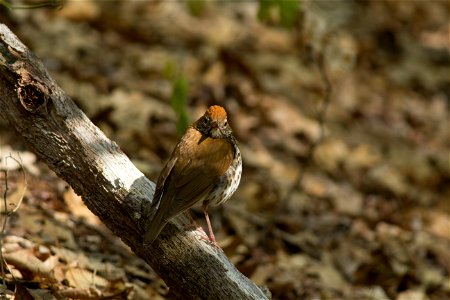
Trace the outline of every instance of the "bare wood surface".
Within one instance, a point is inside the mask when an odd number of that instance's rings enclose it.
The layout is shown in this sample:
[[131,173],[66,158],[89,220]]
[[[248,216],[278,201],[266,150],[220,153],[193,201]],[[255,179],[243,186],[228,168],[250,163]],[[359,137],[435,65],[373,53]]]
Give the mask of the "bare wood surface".
[[223,253],[202,241],[191,232],[183,230],[182,226],[172,223],[168,224],[154,244],[149,247],[144,247],[142,242],[145,225],[148,221],[148,209],[154,190],[154,184],[146,178],[130,161],[114,142],[110,140],[96,127],[51,78],[38,58],[29,51],[5,25],[0,24],[0,116],[6,120],[28,144],[31,149],[59,176],[68,182],[83,199],[88,208],[101,219],[103,223],[125,242],[135,253],[146,261],[163,278],[174,294],[185,299],[269,299],[265,293],[236,269]]

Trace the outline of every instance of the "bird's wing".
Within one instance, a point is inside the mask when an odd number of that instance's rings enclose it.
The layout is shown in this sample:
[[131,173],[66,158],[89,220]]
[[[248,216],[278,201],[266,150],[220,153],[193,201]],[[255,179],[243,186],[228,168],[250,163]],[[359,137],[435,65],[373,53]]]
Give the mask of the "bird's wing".
[[145,237],[145,241],[153,240],[159,233],[167,222],[172,218],[186,210],[192,206],[197,202],[203,200],[210,192],[232,163],[234,156],[234,147],[230,142],[224,139],[218,139],[204,138],[197,130],[190,128],[174,150],[171,157],[161,173],[158,179],[157,185],[152,205],[158,205],[156,214],[151,222],[149,230]]
[[150,244],[158,235],[162,229],[169,220],[205,198],[219,181],[221,176],[225,173],[233,162],[234,154],[234,147],[230,142],[224,139],[217,139],[205,138],[195,129],[189,128],[173,152],[171,157],[164,168],[161,172],[157,183],[152,205],[158,208],[150,224],[145,235],[144,240],[145,244]]
[[167,191],[166,180],[168,183],[167,179],[170,175],[174,166],[175,166],[177,159],[173,152],[171,157],[163,169],[160,173],[157,183],[154,195],[153,196],[152,207],[154,207],[158,208],[161,202],[161,199],[165,189]]
[[170,175],[174,166],[175,166],[177,159],[172,153],[172,156],[166,164],[159,176],[155,192],[153,196],[152,204],[152,211],[156,210],[151,221],[146,230],[144,237],[144,244],[148,245],[152,243],[159,234],[167,222],[165,215],[160,213],[161,209],[162,197],[164,192],[167,188],[166,182],[169,182],[168,178]]
[[221,177],[231,165],[234,157],[234,149],[232,144],[228,141],[224,139],[219,139],[203,138],[201,134],[192,128],[192,133],[186,135],[191,138],[182,140],[174,153],[178,158],[172,170],[169,186],[175,193],[162,194],[162,202],[167,200],[170,205],[168,209],[170,212],[170,218],[185,210],[204,198],[212,189],[217,184]]

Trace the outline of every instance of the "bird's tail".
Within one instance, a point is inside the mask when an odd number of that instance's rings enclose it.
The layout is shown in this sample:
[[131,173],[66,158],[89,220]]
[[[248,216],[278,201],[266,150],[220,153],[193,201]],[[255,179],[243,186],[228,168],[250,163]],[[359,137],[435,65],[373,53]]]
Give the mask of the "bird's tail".
[[164,227],[167,223],[167,221],[163,219],[163,214],[157,212],[154,217],[151,221],[149,225],[146,227],[147,231],[144,235],[144,245],[150,245],[158,236]]

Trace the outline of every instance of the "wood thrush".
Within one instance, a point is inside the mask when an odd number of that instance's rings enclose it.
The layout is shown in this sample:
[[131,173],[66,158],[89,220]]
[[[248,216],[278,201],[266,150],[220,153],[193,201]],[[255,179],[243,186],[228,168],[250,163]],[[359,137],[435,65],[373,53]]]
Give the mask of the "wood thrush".
[[218,106],[211,106],[199,119],[190,126],[175,148],[169,160],[160,174],[157,183],[152,205],[156,212],[147,229],[144,239],[144,244],[151,244],[156,238],[169,220],[192,207],[197,202],[203,201],[203,209],[208,227],[211,242],[216,244],[214,235],[208,215],[208,205],[218,205],[228,200],[238,187],[241,178],[242,168],[242,158],[231,128],[228,123],[225,108]]

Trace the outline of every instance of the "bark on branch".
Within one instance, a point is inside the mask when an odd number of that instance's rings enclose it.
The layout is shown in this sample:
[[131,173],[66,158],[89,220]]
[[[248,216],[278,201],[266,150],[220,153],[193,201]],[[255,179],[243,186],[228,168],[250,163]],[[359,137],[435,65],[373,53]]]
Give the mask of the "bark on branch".
[[142,240],[149,214],[145,207],[149,207],[154,190],[154,184],[142,175],[113,141],[108,139],[85,115],[61,89],[49,75],[38,58],[29,51],[5,25],[0,24],[0,114],[26,141],[32,150],[62,178],[67,181],[82,198],[89,209],[96,215],[139,256],[145,260],[164,280],[174,293],[186,299],[265,299],[269,298],[256,285],[238,271],[222,252],[217,250],[196,237],[193,232],[185,232],[177,222],[168,224],[159,237],[151,247],[143,247]]

